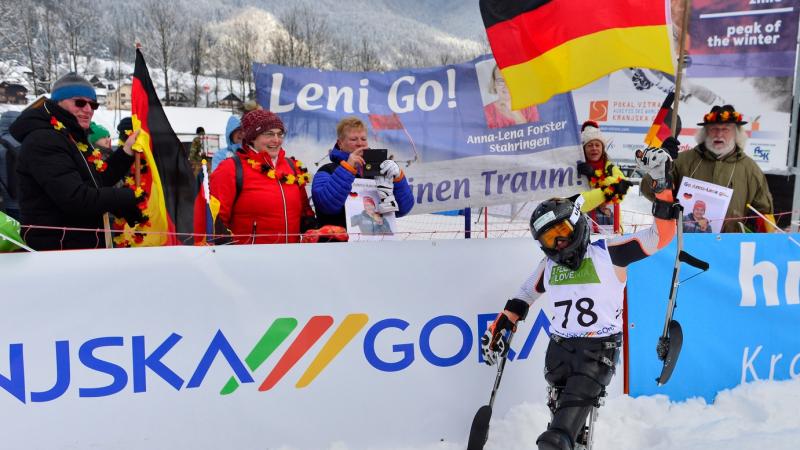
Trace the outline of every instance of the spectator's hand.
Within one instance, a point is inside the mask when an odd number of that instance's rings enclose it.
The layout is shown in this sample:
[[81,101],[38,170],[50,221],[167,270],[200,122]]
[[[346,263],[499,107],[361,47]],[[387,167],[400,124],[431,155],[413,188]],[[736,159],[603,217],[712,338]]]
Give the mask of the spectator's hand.
[[125,207],[121,210],[119,215],[127,222],[129,226],[134,227],[138,223],[144,222],[144,216],[141,210],[138,206],[139,205],[135,203]]
[[389,177],[390,179],[394,179],[400,176],[402,172],[399,166],[395,161],[391,160],[386,160],[381,163],[380,168],[380,173],[385,176]]
[[663,141],[661,147],[662,148],[667,151],[673,161],[677,158],[679,150],[680,143],[675,137],[669,137]]
[[595,176],[595,172],[592,168],[590,164],[586,162],[579,162],[577,165],[577,170],[578,174],[583,175],[590,179]]
[[356,168],[360,166],[363,167],[365,163],[363,156],[363,149],[358,149],[350,153],[348,158],[346,162],[352,167]]
[[633,183],[625,179],[622,179],[616,184],[615,189],[617,193],[618,193],[620,197],[623,197],[627,192],[632,185],[633,187]]
[[659,148],[649,147],[644,150],[636,150],[636,157],[637,167],[651,177],[653,181],[652,186],[653,193],[658,193],[667,188],[672,188],[672,182],[670,174],[672,159],[666,150]]
[[130,134],[123,145],[123,149],[128,156],[133,156],[133,146],[141,130],[137,130]]

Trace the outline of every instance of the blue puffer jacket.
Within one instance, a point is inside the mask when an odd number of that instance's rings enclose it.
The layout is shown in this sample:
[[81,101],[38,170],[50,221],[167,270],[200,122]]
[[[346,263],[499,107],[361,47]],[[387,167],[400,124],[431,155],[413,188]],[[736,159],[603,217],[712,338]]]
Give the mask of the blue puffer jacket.
[[[330,152],[331,162],[321,167],[314,176],[312,184],[312,197],[319,225],[335,225],[346,227],[346,221],[344,207],[345,202],[349,195],[356,176],[343,166],[340,162],[348,160],[349,154],[335,146]],[[404,174],[401,174],[401,179],[394,182],[394,195],[399,209],[396,213],[396,217],[401,217],[407,214],[412,208],[414,203],[413,194]]]
[[238,116],[232,115],[228,120],[226,128],[226,141],[228,145],[227,147],[220,149],[213,155],[211,163],[211,171],[213,172],[221,162],[228,158],[232,157],[241,146],[242,145],[233,143],[232,135],[234,131],[240,128],[240,119]]

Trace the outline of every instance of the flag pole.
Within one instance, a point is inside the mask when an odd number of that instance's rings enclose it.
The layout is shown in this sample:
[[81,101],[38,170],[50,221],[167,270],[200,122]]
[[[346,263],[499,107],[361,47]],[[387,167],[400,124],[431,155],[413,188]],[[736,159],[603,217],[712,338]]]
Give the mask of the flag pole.
[[[208,165],[207,161],[204,157],[201,162],[201,167],[203,178],[202,188],[206,200],[207,210],[205,237],[206,245],[210,245],[209,242],[214,240],[213,217],[209,217],[211,209],[211,204],[210,200],[211,198],[209,180]],[[234,157],[239,157],[235,155]]]
[[[140,188],[141,174],[141,152],[135,150],[134,155],[134,179],[136,188]],[[141,50],[141,43],[137,41],[135,45],[136,50]]]
[[671,120],[672,136],[677,138],[678,128],[677,120],[678,116],[678,110],[680,99],[681,86],[683,71],[686,41],[686,37],[689,29],[690,11],[691,5],[689,0],[683,0],[683,13],[681,31],[679,42],[679,54],[675,86],[675,97],[673,103],[673,107]]
[[113,248],[111,231],[109,213],[105,212],[103,216],[104,236],[106,248]]

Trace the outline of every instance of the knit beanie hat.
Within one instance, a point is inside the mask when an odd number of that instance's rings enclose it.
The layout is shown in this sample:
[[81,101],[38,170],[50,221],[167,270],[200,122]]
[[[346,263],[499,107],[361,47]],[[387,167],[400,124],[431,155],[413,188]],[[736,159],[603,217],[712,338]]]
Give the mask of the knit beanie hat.
[[581,146],[585,146],[589,142],[593,140],[599,140],[603,145],[604,153],[608,146],[608,141],[605,136],[601,132],[597,123],[593,121],[587,121],[583,123],[581,130]]
[[275,114],[269,111],[261,110],[255,110],[246,113],[242,119],[241,126],[243,133],[243,142],[252,143],[258,135],[272,129],[279,129],[285,133],[285,127],[283,121]]
[[84,78],[74,72],[70,72],[59,79],[53,84],[50,99],[55,102],[76,97],[84,97],[96,101],[96,93],[94,87]]
[[110,133],[108,129],[107,129],[101,125],[94,122],[91,122],[90,128],[90,132],[88,138],[89,142],[92,144],[103,138],[110,137]]
[[121,140],[125,140],[130,133],[133,129],[133,126],[131,117],[128,117],[121,119],[117,126],[118,135]]

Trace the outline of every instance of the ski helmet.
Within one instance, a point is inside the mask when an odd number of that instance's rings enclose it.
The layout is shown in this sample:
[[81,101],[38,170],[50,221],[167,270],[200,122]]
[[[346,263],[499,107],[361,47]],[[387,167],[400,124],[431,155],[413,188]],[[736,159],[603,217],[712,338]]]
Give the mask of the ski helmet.
[[580,206],[565,198],[552,198],[542,202],[534,211],[530,220],[530,228],[534,238],[539,242],[544,253],[553,261],[574,270],[578,269],[585,255],[590,239],[590,232],[586,216],[580,212]]

